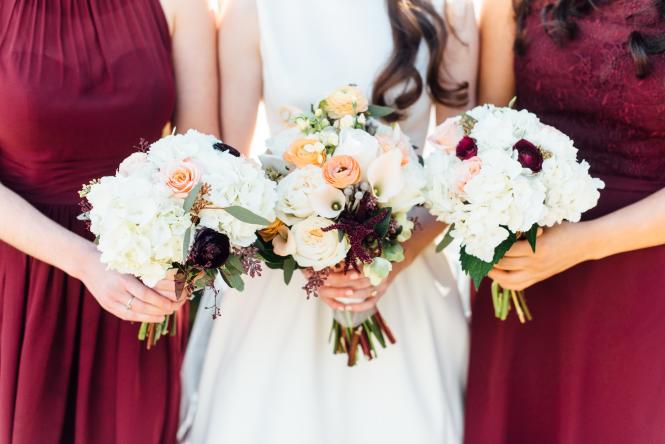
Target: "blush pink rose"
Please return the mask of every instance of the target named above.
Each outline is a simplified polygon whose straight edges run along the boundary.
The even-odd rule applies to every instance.
[[[428,137],[428,141],[436,148],[444,151],[448,153],[455,153],[457,146],[462,138],[465,136],[464,131],[460,123],[459,117],[455,118],[450,118],[445,121],[434,130],[432,134]]]
[[[184,198],[200,181],[200,174],[196,165],[189,160],[183,160],[167,170],[167,175],[166,184],[173,192],[176,197]]]
[[[476,176],[480,171],[482,167],[482,161],[479,157],[475,156],[463,161],[462,162],[455,183],[458,192],[463,193],[464,189],[468,182]]]

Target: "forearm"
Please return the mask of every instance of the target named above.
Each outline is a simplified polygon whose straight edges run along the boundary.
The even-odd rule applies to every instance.
[[[417,207],[411,211],[410,215],[417,218],[418,225],[414,231],[412,237],[404,243],[405,260],[403,263],[407,266],[421,254],[424,249],[431,245],[434,241],[445,229],[446,225],[437,221],[425,208]]]
[[[92,243],[66,229],[45,216],[14,192],[0,184],[0,206],[3,210],[0,214],[0,239],[27,254],[61,269],[72,276],[78,277],[82,265],[81,257],[86,254],[95,255],[95,249]]]
[[[593,234],[590,238],[590,259],[599,259],[616,254],[665,244],[665,188],[644,199],[600,218],[586,223],[586,231]]]

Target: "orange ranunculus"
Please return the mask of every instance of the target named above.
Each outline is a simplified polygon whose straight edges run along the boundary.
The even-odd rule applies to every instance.
[[[322,165],[323,176],[327,183],[338,189],[343,189],[350,185],[356,184],[360,180],[361,172],[359,164],[353,157],[345,155],[339,155],[331,158]]]
[[[278,217],[272,223],[258,232],[259,236],[266,242],[273,240],[278,234],[281,227],[286,226]]]
[[[302,139],[298,139],[293,142],[283,156],[284,160],[295,165],[300,168],[310,165],[321,166],[325,159],[325,153],[306,149],[307,146],[313,146],[319,141],[315,139],[308,139],[304,138]]]
[[[183,160],[170,169],[166,180],[166,184],[173,192],[176,197],[185,197],[198,183],[200,179],[199,171],[195,164],[187,160]]]

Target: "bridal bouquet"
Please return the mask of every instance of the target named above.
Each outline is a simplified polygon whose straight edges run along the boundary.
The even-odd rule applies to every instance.
[[[572,140],[560,131],[542,123],[533,113],[485,105],[443,122],[428,139],[436,149],[426,161],[427,191],[427,205],[433,215],[451,226],[438,248],[439,252],[455,238],[461,241],[460,257],[463,270],[469,274],[477,288],[482,280],[518,239],[525,237],[535,252],[538,227],[550,227],[563,221],[578,222],[582,213],[596,206],[604,182],[589,176],[589,163],[577,160],[577,151]],[[512,304],[521,322],[532,319],[523,292],[503,289],[496,283],[492,284],[492,295],[496,316],[505,321]]]
[[[352,269],[364,274],[376,286],[391,272],[392,263],[404,260],[402,243],[410,237],[415,224],[406,216],[411,208],[424,202],[424,170],[408,139],[397,125],[387,126],[375,120],[391,112],[389,108],[372,106],[357,87],[350,85],[338,89],[312,107],[311,112],[295,114],[289,118],[291,126],[267,142],[268,152],[261,160],[269,176],[277,180],[276,222],[260,232],[259,249],[268,267],[283,270],[287,285],[295,269],[305,269],[309,279],[304,289],[308,296],[315,296],[333,267],[340,265],[346,273]],[[394,343],[395,339],[378,311],[374,309],[363,313],[335,311],[331,332],[334,353],[347,353],[350,367],[356,363],[359,349],[369,360],[376,356],[377,343],[384,347],[387,341]],[[339,299],[343,304],[354,301]]]
[[[176,287],[179,297],[199,295],[219,276],[231,287],[243,290],[243,274],[254,276],[260,274],[260,264],[254,244],[257,230],[273,221],[276,197],[275,184],[267,178],[258,164],[240,157],[238,151],[210,136],[191,130],[184,135],[170,135],[131,155],[121,163],[115,175],[103,177],[84,186],[80,193],[85,211],[81,218],[89,221],[89,228],[96,237],[97,248],[101,253],[101,261],[113,270],[134,275],[151,287],[166,276],[169,270],[176,269]],[[148,349],[163,335],[176,333],[176,314],[166,317],[162,324],[141,324],[138,339],[147,340]],[[214,318],[220,310],[215,306]]]

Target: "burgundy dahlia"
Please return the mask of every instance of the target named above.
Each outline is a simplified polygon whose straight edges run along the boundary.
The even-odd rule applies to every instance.
[[[518,153],[518,160],[523,167],[528,168],[537,173],[542,170],[542,165],[544,160],[541,151],[534,144],[522,138],[521,140],[517,141],[513,147]]]
[[[202,228],[197,234],[191,250],[189,260],[196,266],[206,269],[212,269],[217,268],[224,264],[230,255],[230,242],[227,236],[214,230],[207,228]]]
[[[478,154],[478,148],[474,139],[468,136],[464,136],[459,142],[456,148],[456,154],[459,159],[464,160],[470,159]]]

